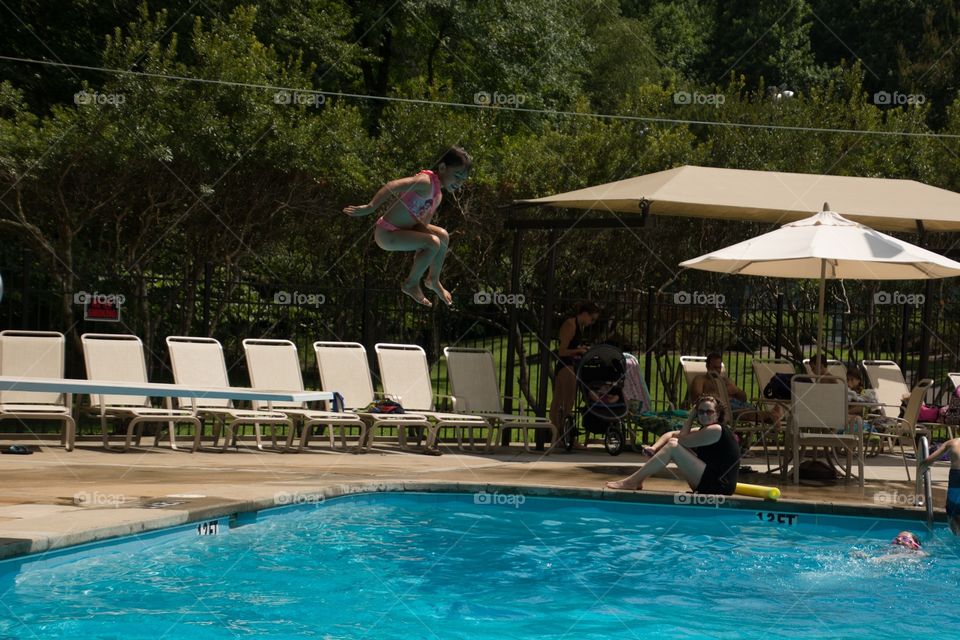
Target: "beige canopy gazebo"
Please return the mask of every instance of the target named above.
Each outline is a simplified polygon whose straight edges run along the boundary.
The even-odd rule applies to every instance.
[[[536,199],[520,200],[513,204],[594,210],[598,212],[638,213],[665,216],[696,217],[785,224],[804,218],[819,210],[823,202],[830,202],[832,209],[847,218],[879,230],[891,232],[944,231],[960,231],[960,194],[911,180],[839,176],[704,167],[687,165],[668,170]]]

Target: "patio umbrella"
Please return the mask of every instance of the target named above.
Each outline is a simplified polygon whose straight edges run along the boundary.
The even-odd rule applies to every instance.
[[[830,210],[825,202],[823,211],[808,218],[787,224],[776,230],[726,248],[680,263],[681,267],[723,273],[774,277],[820,279],[817,348],[822,351],[823,340],[825,279],[886,280],[907,280],[942,278],[960,275],[960,263],[849,220]]]

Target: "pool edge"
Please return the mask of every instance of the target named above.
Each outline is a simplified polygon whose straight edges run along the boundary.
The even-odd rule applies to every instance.
[[[359,481],[325,486],[316,490],[287,492],[281,502],[276,496],[250,500],[229,500],[213,503],[198,503],[197,507],[166,508],[161,510],[127,509],[85,509],[77,513],[120,513],[130,516],[129,521],[85,528],[68,528],[67,532],[48,535],[40,533],[22,538],[0,538],[0,561],[29,557],[133,535],[160,531],[203,521],[358,494],[413,492],[427,493],[522,494],[526,496],[544,498],[572,498],[619,502],[698,507],[679,497],[693,495],[686,493],[649,491],[637,492],[587,488],[507,484],[422,481]],[[808,514],[819,516],[841,516],[868,517],[925,522],[925,513],[923,509],[798,500],[769,501],[758,498],[736,495],[724,497],[718,508],[742,510],[762,510],[766,512]],[[945,522],[944,511],[935,511],[935,522]]]

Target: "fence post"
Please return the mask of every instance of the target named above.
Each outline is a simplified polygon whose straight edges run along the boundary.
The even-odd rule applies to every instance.
[[[902,306],[902,319],[901,326],[900,363],[901,369],[906,370],[907,354],[908,346],[907,341],[907,337],[909,326],[910,313],[908,304],[904,303]]]
[[[202,309],[203,317],[203,335],[210,338],[210,318],[211,294],[213,271],[213,263],[207,260],[204,265],[204,285]]]
[[[516,304],[509,305],[506,365],[506,371],[504,385],[505,399],[503,409],[505,413],[509,414],[513,413],[514,378],[516,363],[516,356],[519,309]],[[514,230],[514,236],[512,256],[510,293],[514,295],[519,294],[522,254],[522,230],[518,228]],[[501,446],[508,446],[510,442],[510,430],[503,430],[501,438]]]
[[[654,307],[656,296],[656,290],[653,286],[649,286],[647,293],[646,324],[645,330],[644,345],[645,362],[644,369],[645,379],[648,385],[652,385],[652,357],[654,340],[653,333],[654,320],[655,316],[654,311]]]
[[[931,301],[933,294],[933,280],[928,278],[925,282],[925,294],[922,312],[920,339],[920,359],[914,384],[918,381],[928,377],[928,368],[930,352],[930,333],[929,326],[931,322],[932,305]]]
[[[549,382],[549,368],[551,364],[551,353],[549,345],[553,335],[553,324],[552,319],[554,306],[555,286],[555,275],[559,229],[551,229],[549,240],[550,250],[547,266],[547,275],[545,291],[545,298],[541,323],[540,352],[540,364],[538,397],[539,413],[541,417],[548,414],[547,400],[547,394]],[[545,433],[539,428],[536,432],[536,444],[537,450],[543,450],[545,441]],[[563,427],[560,425],[555,425],[559,429]]]
[[[783,292],[778,292],[776,303],[776,324],[774,346],[774,357],[781,358],[783,325],[783,315],[785,298]]]

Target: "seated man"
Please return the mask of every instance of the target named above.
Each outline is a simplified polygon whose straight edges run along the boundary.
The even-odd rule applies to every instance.
[[[782,416],[783,410],[780,405],[776,405],[769,411],[762,410],[748,403],[746,393],[734,384],[723,372],[722,355],[716,351],[707,355],[706,362],[707,373],[696,376],[691,383],[689,396],[693,398],[698,398],[704,395],[711,395],[719,393],[715,380],[710,376],[711,372],[717,374],[725,383],[732,410],[740,420],[773,423],[778,422]]]

